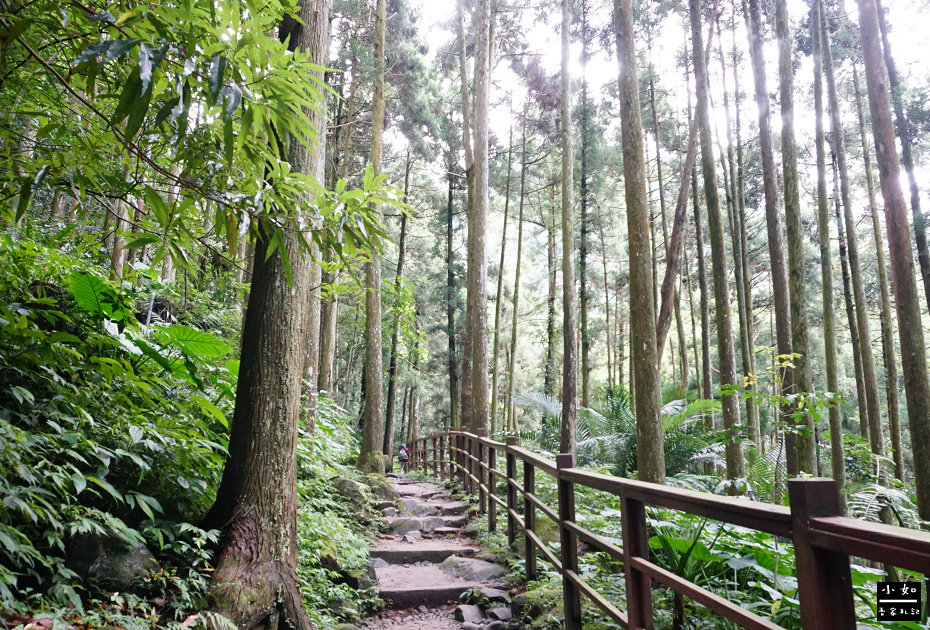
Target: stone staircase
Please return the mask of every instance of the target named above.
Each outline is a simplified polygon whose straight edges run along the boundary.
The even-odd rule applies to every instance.
[[[505,568],[480,558],[481,548],[465,536],[464,529],[469,519],[469,504],[452,498],[444,487],[433,483],[415,481],[389,475],[388,481],[399,498],[395,501],[381,501],[376,506],[382,513],[388,533],[379,534],[377,543],[370,553],[377,577],[380,597],[385,601],[387,611],[414,610],[417,614],[430,616],[433,624],[439,621],[433,614],[440,613],[444,615],[442,626],[459,627],[482,627],[492,630],[505,628],[510,617],[509,599],[504,582]],[[483,602],[496,601],[487,617],[479,607],[467,604],[465,600],[476,601],[475,593],[480,593]]]

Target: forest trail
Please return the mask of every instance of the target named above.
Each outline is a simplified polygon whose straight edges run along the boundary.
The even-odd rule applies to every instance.
[[[466,536],[465,527],[469,520],[469,504],[452,498],[443,486],[427,482],[409,480],[399,476],[389,476],[389,480],[398,497],[395,501],[382,501],[376,505],[384,516],[388,533],[380,534],[371,554],[379,585],[379,593],[386,605],[383,611],[359,623],[358,627],[372,630],[386,628],[405,630],[429,629],[444,630],[502,630],[507,627],[511,612],[504,577],[506,569],[485,559],[481,548]],[[480,600],[482,606],[472,605]],[[481,597],[474,597],[479,589]]]

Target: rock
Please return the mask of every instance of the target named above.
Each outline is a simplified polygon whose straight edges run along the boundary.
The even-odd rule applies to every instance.
[[[413,497],[403,497],[400,501],[402,505],[402,509],[403,513],[414,516],[432,516],[439,513],[438,507],[425,503]]]
[[[350,601],[344,598],[339,598],[330,602],[329,607],[333,612],[346,617],[355,617],[359,614]],[[356,627],[350,624],[341,624],[334,626],[334,630],[340,629],[345,630],[355,629]]]
[[[365,590],[373,588],[377,585],[377,578],[374,565],[371,561],[367,561],[361,568],[350,569],[342,572],[341,581],[356,590]]]
[[[505,590],[489,587],[479,587],[474,590],[474,598],[479,601],[485,601],[495,603],[505,603],[510,601],[509,595]]]
[[[332,630],[358,630],[358,628],[355,624],[344,623],[342,624],[338,624],[332,627]]]
[[[562,593],[561,589],[552,589],[542,588],[522,593],[513,598],[511,604],[512,618],[519,620],[538,617],[544,612],[548,610],[561,601]]]
[[[485,626],[484,630],[503,630],[507,627],[504,621],[496,620],[491,622]]]
[[[485,582],[500,577],[506,573],[505,569],[498,565],[481,560],[470,558],[465,558],[458,556],[449,556],[439,567],[445,572],[460,577],[468,581],[475,582]]]
[[[395,501],[391,500],[379,500],[374,502],[374,505],[377,510],[382,511],[387,508],[396,508]]]
[[[382,509],[382,512],[383,516],[388,517],[393,517],[397,515],[397,509],[394,507],[387,507]]]
[[[424,532],[431,532],[436,529],[446,526],[446,521],[442,517],[434,516],[430,516],[423,518],[423,526],[420,530]]]
[[[478,606],[472,605],[464,604],[458,606],[455,611],[455,620],[462,622],[466,622],[476,624],[480,624],[484,618],[481,610]]]
[[[374,557],[370,561],[374,569],[380,568],[384,568],[390,566],[388,562],[382,558]]]
[[[503,622],[508,621],[512,618],[512,613],[509,607],[498,607],[492,609],[488,612],[488,616],[492,618]]]
[[[364,485],[346,477],[338,477],[334,482],[333,487],[350,505],[356,513],[362,515],[367,514],[369,507],[369,498]]]
[[[424,527],[424,523],[423,519],[412,517],[402,517],[394,520],[391,524],[391,531],[396,534],[405,534],[412,531],[416,531],[420,530]]]
[[[397,499],[398,495],[388,480],[382,475],[372,473],[363,476],[362,481],[370,490],[372,494],[382,500],[389,501],[393,501]]]
[[[461,630],[482,630],[483,626],[479,624],[468,622],[464,622],[461,626]]]
[[[403,541],[407,543],[416,543],[422,539],[422,534],[419,530],[415,530],[408,533],[403,536]]]
[[[142,543],[130,543],[114,533],[106,536],[91,534],[77,535],[69,545],[71,549],[66,566],[82,578],[99,583],[103,587],[121,591],[131,591],[135,580],[148,574],[158,572],[161,567],[148,548]]]
[[[425,605],[420,605],[418,608],[419,611],[423,613],[427,613],[429,610],[429,608]]]

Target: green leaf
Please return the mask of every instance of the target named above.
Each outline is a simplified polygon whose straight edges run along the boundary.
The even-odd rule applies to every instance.
[[[14,41],[34,22],[34,18],[26,18],[16,22],[15,24],[11,25],[4,35],[8,44]]]
[[[103,56],[103,62],[105,63],[123,56],[130,52],[135,46],[139,44],[141,40],[137,38],[127,38],[123,39],[113,40],[109,42],[111,44],[105,52]]]
[[[198,404],[202,411],[207,415],[211,416],[221,423],[224,427],[228,428],[228,420],[221,410],[204,397],[199,395],[192,397]]]
[[[70,476],[75,487],[75,494],[80,494],[86,487],[87,481],[83,474],[78,473],[74,473]]]
[[[224,78],[227,65],[227,61],[225,56],[215,56],[211,61],[209,76],[211,96],[214,103],[219,95],[221,87],[223,86]]]
[[[102,488],[106,491],[115,499],[120,502],[124,502],[124,496],[117,490],[106,480],[93,476],[88,476],[87,480]]]
[[[20,404],[24,404],[27,400],[30,404],[35,404],[35,398],[33,394],[28,390],[20,386],[15,386],[15,385],[11,387],[11,393],[17,400]]]
[[[22,218],[28,206],[31,197],[33,185],[33,181],[29,179],[26,179],[23,184],[19,192],[17,206],[16,205],[15,221],[17,222]]]
[[[230,353],[230,348],[226,343],[210,334],[185,325],[178,324],[167,328],[161,328],[166,338],[173,344],[190,354],[200,357],[211,357],[220,356]]]
[[[80,343],[83,341],[78,337],[70,333],[58,331],[49,336],[49,342],[54,343]]]
[[[114,42],[113,40],[102,40],[87,47],[80,52],[74,61],[74,65],[79,65],[81,64],[97,58],[106,53]]]
[[[165,202],[159,193],[149,186],[145,186],[143,195],[145,203],[151,210],[161,227],[166,227],[169,220],[169,216],[168,209]]]
[[[132,71],[126,81],[117,106],[110,121],[111,126],[116,126],[128,117],[138,102],[142,94],[142,81],[140,75],[140,70],[137,65]]]
[[[173,97],[164,103],[160,110],[156,115],[151,127],[152,131],[156,129],[166,120],[167,120],[177,106],[180,100],[179,97]]]
[[[69,282],[69,289],[79,306],[91,313],[98,315],[106,313],[105,303],[115,303],[117,295],[105,283],[96,276],[80,271],[76,271],[71,274]]]
[[[126,244],[126,249],[139,249],[147,245],[161,241],[161,236],[153,234],[133,234],[133,239]]]

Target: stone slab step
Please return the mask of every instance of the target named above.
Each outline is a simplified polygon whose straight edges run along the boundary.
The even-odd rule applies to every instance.
[[[371,557],[381,558],[391,564],[411,564],[420,562],[441,563],[449,557],[455,555],[470,557],[475,555],[477,548],[455,541],[435,540],[422,540],[413,544],[408,543],[397,540],[383,540],[370,553]]]
[[[447,574],[436,565],[392,566],[376,569],[379,585],[379,595],[387,604],[388,608],[396,610],[416,607],[422,605],[432,608],[457,601],[465,591],[483,585],[478,582],[472,582]]]

